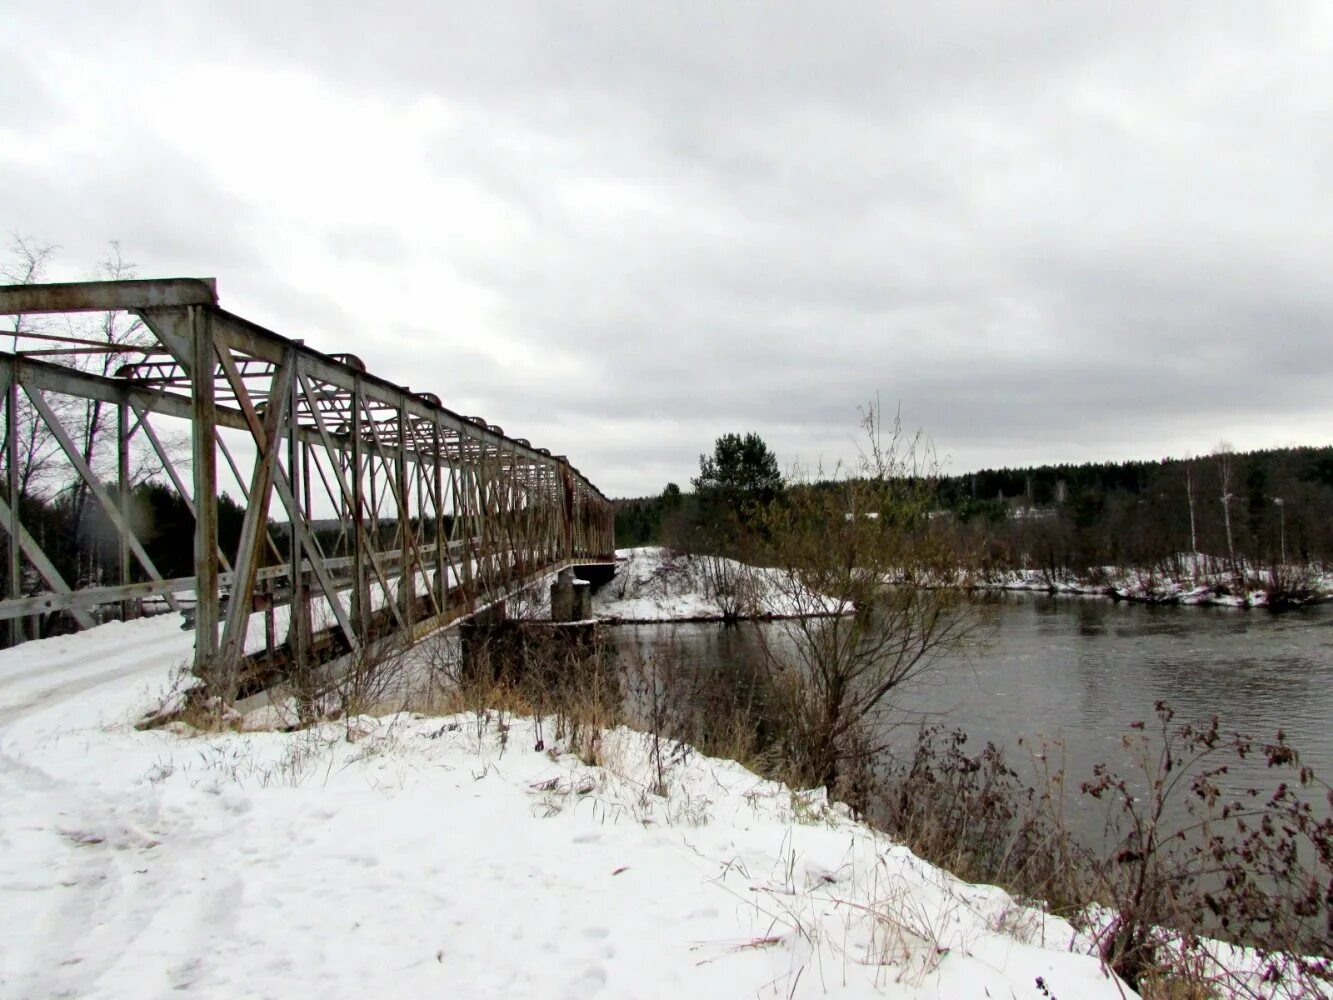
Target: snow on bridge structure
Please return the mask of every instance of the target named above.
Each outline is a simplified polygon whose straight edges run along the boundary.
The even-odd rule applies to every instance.
[[[323,354],[220,308],[214,279],[177,279],[0,286],[0,315],[9,316],[13,351],[0,352],[5,421],[0,527],[5,549],[0,615],[12,644],[31,634],[36,616],[60,615],[84,628],[111,614],[133,614],[136,601],[195,602],[194,671],[227,699],[288,667],[380,652],[454,623],[548,576],[578,566],[614,563],[613,514],[608,500],[566,459],[443,406],[439,398],[376,378],[353,354]],[[35,441],[42,441],[112,537],[112,568],[63,574],[44,541],[25,528],[20,470]],[[133,456],[147,457],[173,485],[194,517],[193,576],[164,578],[138,536],[131,506]],[[134,316],[135,337],[74,336],[33,316],[80,313]],[[245,513],[234,547],[219,536],[219,480],[239,491]],[[95,411],[113,431],[89,446],[88,414]],[[163,429],[168,422],[189,438],[188,464]]]

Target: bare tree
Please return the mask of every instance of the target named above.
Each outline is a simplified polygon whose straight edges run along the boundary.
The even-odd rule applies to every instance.
[[[796,616],[777,625],[785,641],[764,641],[774,691],[789,731],[782,749],[797,779],[826,786],[856,804],[855,775],[883,747],[875,721],[901,688],[928,670],[942,654],[969,640],[977,623],[955,589],[936,586],[957,574],[956,556],[945,533],[932,531],[930,517],[936,461],[922,434],[907,435],[896,417],[885,436],[875,404],[863,410],[864,447],[855,466],[837,470],[833,483],[816,485],[800,475],[789,485],[785,500],[766,509],[762,523],[781,598]]]
[[[124,363],[144,357],[140,349],[153,339],[140,320],[118,312],[106,312],[80,327],[71,323],[70,336],[88,342],[88,353],[78,356],[83,362],[82,369],[105,377],[113,375]],[[98,447],[107,434],[116,411],[101,399],[83,399],[77,401],[69,418],[76,428],[75,440],[82,459],[96,474],[110,478],[116,456],[103,456]],[[99,280],[128,280],[137,276],[137,266],[125,259],[118,241],[111,241],[106,255],[98,266],[96,275]],[[76,532],[83,530],[85,512],[91,495],[91,486],[80,477],[70,483],[73,516]],[[135,478],[146,478],[160,468],[155,462],[145,462],[146,454],[142,453]]]
[[[80,462],[101,482],[118,478],[119,449],[105,444],[116,436],[117,408],[106,401],[48,391],[42,394],[47,415],[43,418],[24,390],[12,388],[14,429],[17,447],[15,460],[16,504],[59,505],[61,521],[72,533],[79,577],[92,572],[95,560],[86,536],[92,523],[93,487],[77,469]],[[60,327],[45,317],[14,316],[9,332],[14,353],[31,355],[104,377],[114,376],[124,363],[142,359],[156,342],[141,321],[120,312],[68,317]],[[46,280],[57,248],[15,235],[11,238],[6,259],[0,263],[0,282],[28,285]],[[126,488],[132,488],[162,471],[162,460],[140,434],[138,446],[131,449]],[[118,243],[113,241],[93,274],[97,280],[124,280],[136,277],[136,266],[125,258]],[[174,464],[186,445],[181,435],[157,435]],[[52,419],[69,438],[68,455],[48,419]]]
[[[1199,552],[1198,547],[1196,525],[1195,500],[1195,493],[1190,456],[1187,454],[1183,464],[1184,470],[1185,488],[1188,507],[1190,531],[1190,551],[1193,555]]]
[[[1232,576],[1239,581],[1239,568],[1236,560],[1231,517],[1231,503],[1234,498],[1231,489],[1233,470],[1232,446],[1223,440],[1217,447],[1215,455],[1219,476],[1220,492],[1220,501],[1222,505],[1224,526],[1229,565]]]
[[[17,447],[17,498],[46,498],[54,477],[54,461],[59,449],[55,441],[42,431],[39,419],[26,399],[19,392],[16,410],[12,416]],[[16,233],[11,235],[7,257],[0,265],[0,277],[8,284],[33,284],[43,281],[58,248],[55,244],[39,244],[31,237],[22,237]],[[9,333],[12,340],[11,352],[18,354],[26,336],[40,331],[38,321],[22,314],[13,315]]]

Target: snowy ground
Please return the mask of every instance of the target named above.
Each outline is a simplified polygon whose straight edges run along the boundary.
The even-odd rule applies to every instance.
[[[617,549],[617,576],[593,597],[598,619],[628,623],[723,620],[727,604],[743,604],[743,617],[791,617],[810,612],[833,614],[839,610],[835,602],[810,593],[792,594],[777,570],[749,566],[717,556],[688,556],[657,547]],[[734,596],[737,589],[745,591],[742,597]]]
[[[805,612],[837,613],[835,601],[807,593],[794,598],[778,571],[747,566],[721,557],[688,557],[656,546],[617,550],[617,576],[594,596],[595,613],[600,620],[627,623],[723,620],[726,595],[719,599],[718,588],[739,585],[747,588],[747,612],[740,617],[793,617]],[[1102,567],[1097,581],[1071,574],[1052,574],[1038,569],[967,573],[939,582],[941,586],[980,590],[1005,590],[1116,598],[1145,603],[1226,606],[1241,608],[1268,606],[1269,596],[1263,588],[1233,593],[1233,580],[1216,559],[1199,554],[1182,553],[1174,559],[1175,572]],[[1282,571],[1288,581],[1304,580],[1310,590],[1309,601],[1333,600],[1333,574],[1291,565]],[[1246,578],[1252,581],[1263,579],[1269,571],[1260,567],[1245,567]]]
[[[1050,573],[1038,569],[1004,571],[968,577],[964,585],[974,589],[1009,590],[1092,596],[1104,596],[1145,603],[1220,606],[1243,608],[1268,606],[1269,596],[1265,589],[1259,588],[1236,592],[1232,575],[1220,561],[1200,553],[1181,553],[1171,560],[1171,567],[1151,570],[1103,566],[1098,575],[1102,582],[1094,582],[1086,576]],[[1333,600],[1333,575],[1311,567],[1287,566],[1281,571],[1287,581],[1303,581],[1310,589],[1309,601]],[[1241,573],[1251,583],[1268,578],[1271,569],[1258,566],[1244,566]]]
[[[1129,996],[1106,978],[1065,923],[1019,906],[997,889],[964,885],[810,796],[797,796],[728,762],[691,756],[671,768],[666,797],[654,795],[644,736],[619,729],[602,739],[595,768],[554,746],[537,753],[531,722],[398,716],[293,733],[197,734],[134,730],[132,722],[162,696],[192,639],[171,615],[0,650],[0,900],[6,927],[0,942],[0,997],[139,997],[181,992],[208,997],[741,997],[746,996],[1041,997],[1037,977],[1062,999]]]

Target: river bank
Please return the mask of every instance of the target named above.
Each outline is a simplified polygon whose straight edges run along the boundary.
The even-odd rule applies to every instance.
[[[617,550],[617,577],[596,597],[598,619],[613,624],[641,624],[751,620],[779,620],[818,613],[841,614],[853,611],[832,598],[793,597],[793,588],[800,586],[778,569],[750,566],[725,557],[690,555],[655,545]],[[1313,567],[1292,566],[1269,568],[1242,566],[1237,575],[1220,568],[1219,562],[1203,554],[1182,553],[1167,567],[1156,569],[1102,567],[1084,574],[1045,569],[963,570],[931,585],[972,592],[1017,592],[1102,598],[1141,604],[1283,610],[1333,601],[1333,574]]]
[[[868,997],[1073,996],[1109,999],[1133,995],[1101,969],[1086,934],[991,887],[970,885],[926,863],[815,793],[793,791],[733,764],[670,747],[667,779],[657,787],[649,737],[621,728],[580,746],[563,745],[532,720],[485,713],[430,717],[408,713],[346,719],[292,732],[200,732],[184,726],[140,732],[133,724],[162,700],[191,639],[162,618],[123,623],[0,651],[0,781],[7,807],[0,815],[0,903],[11,918],[0,960],[0,995],[133,997],[182,990],[206,997],[314,994],[330,997],[452,995],[480,997],[710,996]]]
[[[192,641],[167,618],[109,625],[0,652],[0,785],[8,807],[0,817],[0,901],[13,918],[9,947],[0,953],[0,996],[134,996],[183,988],[204,996],[285,995],[294,987],[328,996],[414,996],[441,989],[468,996],[889,996],[1133,996],[1099,967],[1093,936],[995,888],[964,882],[854,819],[820,792],[798,792],[725,761],[621,727],[601,730],[574,744],[556,737],[552,724],[490,711],[435,715],[404,712],[344,719],[292,731],[204,732],[184,726],[140,732],[134,723],[164,698]]]
[[[610,624],[700,623],[745,620],[773,621],[792,618],[849,614],[855,610],[848,603],[811,593],[777,569],[751,566],[723,556],[691,555],[656,546],[617,549],[617,576],[594,597],[597,620]]]
[[[1078,574],[1065,571],[1035,569],[961,573],[955,585],[975,591],[1019,591],[1063,595],[1101,597],[1143,604],[1281,609],[1306,606],[1333,600],[1333,574],[1314,567],[1296,565],[1277,567],[1242,566],[1234,573],[1221,567],[1220,562],[1200,553],[1182,553],[1161,568],[1100,567],[1094,572]]]

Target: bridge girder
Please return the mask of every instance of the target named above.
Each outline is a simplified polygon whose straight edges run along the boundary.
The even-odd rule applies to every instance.
[[[10,620],[10,642],[21,641],[23,618],[63,611],[82,628],[94,623],[93,610],[159,595],[172,605],[190,590],[196,595],[194,669],[223,698],[233,698],[256,661],[301,663],[359,651],[446,625],[504,597],[522,582],[569,565],[613,559],[613,515],[606,497],[567,460],[444,407],[435,396],[412,391],[371,374],[353,355],[327,355],[221,309],[213,279],[167,279],[0,287],[0,315],[125,311],[139,318],[148,336],[136,346],[111,345],[15,326],[13,352],[0,352],[6,428],[4,498],[0,500],[0,528],[5,540],[8,593],[0,602],[0,620]],[[22,524],[16,432],[23,420],[55,440],[72,482],[94,498],[117,535],[116,581],[68,579]],[[130,512],[129,454],[135,447],[154,457],[195,518],[193,576],[165,580],[140,543]],[[98,456],[82,454],[49,396],[114,408],[117,425],[114,483],[103,482]],[[238,542],[231,552],[219,545],[219,470],[231,476],[246,508]],[[153,424],[163,418],[187,425],[192,459],[186,473]],[[111,375],[87,371],[87,358],[110,353],[126,361]],[[24,594],[24,575],[42,580],[43,592]]]

